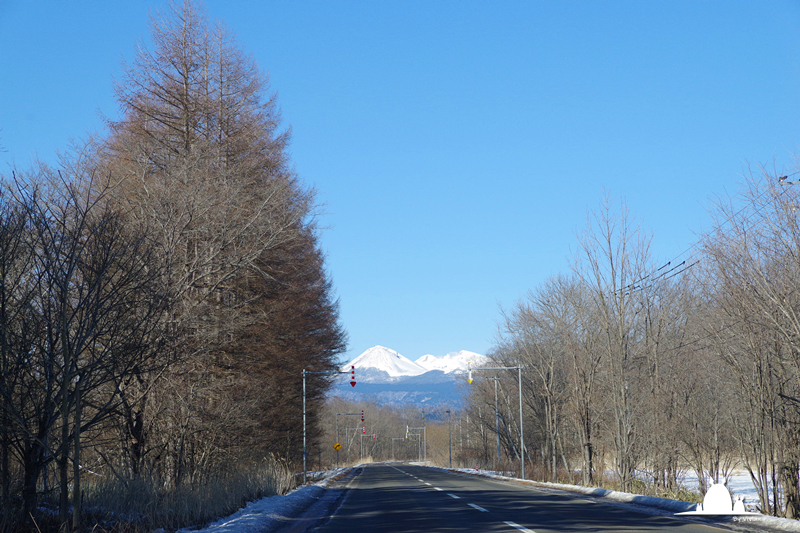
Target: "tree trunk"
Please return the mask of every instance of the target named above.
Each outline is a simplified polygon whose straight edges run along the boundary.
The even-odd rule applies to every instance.
[[[73,530],[78,531],[80,528],[80,521],[82,494],[80,479],[80,453],[81,437],[80,433],[81,427],[81,384],[79,375],[75,391],[75,412],[74,435],[73,481],[73,519],[72,524]]]
[[[22,459],[24,471],[23,476],[22,499],[23,497],[23,514],[25,516],[36,511],[38,502],[37,499],[37,484],[40,473],[41,465],[41,457],[40,446],[32,439],[27,439],[24,448],[24,456]]]

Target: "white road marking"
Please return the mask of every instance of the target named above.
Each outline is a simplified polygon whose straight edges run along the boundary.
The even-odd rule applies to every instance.
[[[438,487],[433,487],[438,491],[442,491],[444,490]]]
[[[449,496],[455,499],[460,499],[460,497],[454,494],[450,493],[448,493],[448,497]]]
[[[482,512],[489,512],[489,511],[477,505],[470,503],[468,505]]]
[[[504,523],[525,533],[535,533],[534,531],[526,528],[520,525],[510,521],[505,521]]]
[[[423,483],[429,486],[431,486],[431,484],[427,482],[425,482]]]

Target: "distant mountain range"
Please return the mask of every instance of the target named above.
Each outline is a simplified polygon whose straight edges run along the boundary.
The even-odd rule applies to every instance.
[[[367,350],[346,365],[342,366],[341,370],[349,372],[354,365],[355,370],[357,386],[351,387],[347,381],[336,382],[329,394],[351,401],[375,401],[380,404],[414,404],[455,406],[461,403],[462,397],[457,385],[465,381],[462,377],[466,372],[469,361],[474,366],[485,361],[485,356],[464,350],[450,353],[441,357],[426,354],[413,362],[394,350],[381,346],[376,346]]]

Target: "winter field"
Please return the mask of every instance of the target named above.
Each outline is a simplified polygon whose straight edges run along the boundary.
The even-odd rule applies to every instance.
[[[755,511],[759,501],[757,492],[748,472],[739,470],[732,472],[725,485],[728,489],[732,497],[741,496],[744,498],[745,505],[748,511]],[[688,488],[699,492],[699,482],[697,476],[694,472],[689,473],[687,472],[680,482]]]

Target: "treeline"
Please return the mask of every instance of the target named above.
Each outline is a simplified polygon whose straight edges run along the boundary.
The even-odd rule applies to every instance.
[[[3,529],[78,529],[107,513],[119,523],[119,512],[139,513],[140,528],[185,526],[235,508],[248,498],[287,488],[292,465],[302,464],[302,370],[333,370],[346,341],[316,235],[314,193],[295,176],[288,153],[289,133],[280,127],[280,115],[266,78],[221,23],[210,23],[198,6],[188,1],[152,18],[152,49],[140,48],[115,87],[120,118],[107,120],[108,133],[72,148],[55,168],[42,163],[3,174],[0,188],[0,477]],[[326,379],[308,382],[309,424],[314,436]],[[226,486],[224,499],[207,489],[246,474],[251,479],[266,471],[265,481],[237,492]]]
[[[476,433],[473,425],[469,423],[468,415],[459,409],[443,405],[420,406],[413,404],[381,404],[376,400],[353,402],[334,397],[329,399],[321,413],[322,439],[309,450],[309,470],[321,469],[326,470],[337,466],[337,454],[339,467],[357,464],[363,459],[367,461],[416,461],[423,459],[432,464],[446,467],[452,462],[453,468],[474,467],[476,461],[475,452],[476,442],[486,438],[486,433]],[[488,465],[500,469],[508,466],[489,461]],[[338,441],[342,447],[338,452],[332,447]],[[363,424],[360,417],[363,410],[365,418]]]
[[[800,461],[800,226],[797,219],[800,189],[778,176],[750,174],[738,196],[717,202],[713,225],[684,255],[668,262],[654,260],[651,248],[652,236],[636,225],[624,207],[607,200],[601,209],[590,215],[586,229],[580,236],[571,272],[551,278],[504,312],[492,358],[500,366],[524,365],[522,380],[526,454],[531,470],[541,479],[600,484],[607,469],[613,471],[613,482],[624,491],[644,482],[657,494],[675,493],[681,471],[695,470],[704,493],[710,478],[719,483],[734,468],[748,469],[760,495],[759,507],[763,513],[796,518],[800,515],[798,488]],[[499,405],[500,433],[504,455],[519,460],[517,371],[500,372]],[[471,395],[470,420],[495,435],[495,383],[485,379]],[[475,453],[491,458],[495,449],[493,438]]]

